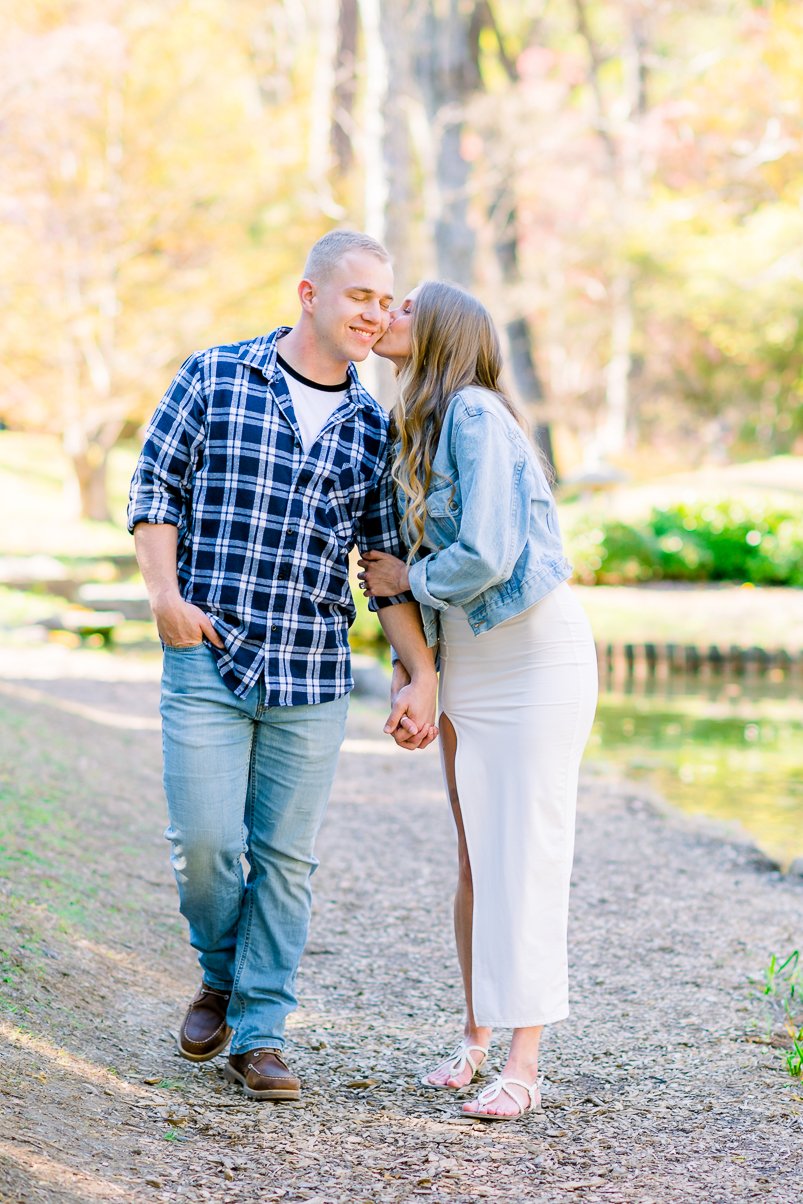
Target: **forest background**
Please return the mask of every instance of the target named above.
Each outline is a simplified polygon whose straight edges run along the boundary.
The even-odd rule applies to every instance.
[[[21,6],[4,0],[0,54],[0,298],[0,419],[10,428],[57,434],[73,468],[73,504],[95,520],[109,517],[106,468],[111,448],[136,434],[181,360],[193,348],[252,336],[294,317],[299,270],[310,242],[336,224],[364,228],[386,242],[396,259],[399,296],[422,277],[438,275],[471,287],[488,303],[504,335],[510,388],[531,413],[543,444],[552,445],[559,474],[602,471],[611,464],[637,475],[648,447],[650,473],[801,450],[803,368],[803,143],[799,67],[803,59],[803,8],[793,0],[285,0],[40,0]],[[370,382],[390,402],[393,381],[372,377]]]

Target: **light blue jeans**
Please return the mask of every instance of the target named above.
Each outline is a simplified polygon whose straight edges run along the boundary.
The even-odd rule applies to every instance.
[[[257,683],[245,699],[238,699],[221,680],[212,651],[202,644],[186,649],[165,648],[161,700],[165,784],[170,822],[165,834],[172,844],[171,861],[178,886],[180,903],[207,985],[232,992],[227,1019],[234,1030],[231,1049],[234,1054],[259,1047],[283,1047],[286,1016],[295,1008],[294,980],[307,936],[311,906],[310,876],[318,864],[313,849],[329,796],[346,722],[348,696],[316,705],[266,708],[264,683]],[[242,868],[242,854],[248,862],[247,878]]]

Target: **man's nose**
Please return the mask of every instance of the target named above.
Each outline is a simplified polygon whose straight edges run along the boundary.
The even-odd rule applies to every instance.
[[[363,317],[377,323],[382,324],[383,317],[385,317],[385,312],[382,308],[377,298],[366,304],[362,312]]]

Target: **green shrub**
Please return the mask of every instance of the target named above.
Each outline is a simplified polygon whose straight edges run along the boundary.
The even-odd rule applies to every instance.
[[[574,527],[569,540],[569,553],[575,569],[575,578],[585,584],[592,584],[603,581],[620,581],[637,582],[651,579],[658,575],[658,550],[655,539],[649,531],[634,527],[617,520],[600,521],[590,516]]]
[[[715,503],[705,502],[676,505],[663,510],[655,509],[644,519],[631,525],[618,520],[587,516],[575,524],[567,541],[577,580],[586,583],[636,583],[649,579],[697,581],[746,581],[756,584],[803,586],[803,517],[790,512],[745,505],[740,501],[724,500]]]

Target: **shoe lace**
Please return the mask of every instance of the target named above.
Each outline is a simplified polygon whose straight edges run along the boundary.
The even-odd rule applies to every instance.
[[[278,1048],[272,1047],[265,1047],[261,1048],[258,1048],[251,1051],[251,1057],[253,1061],[264,1054],[272,1054],[284,1069],[289,1070],[289,1068],[281,1056],[281,1052]]]

